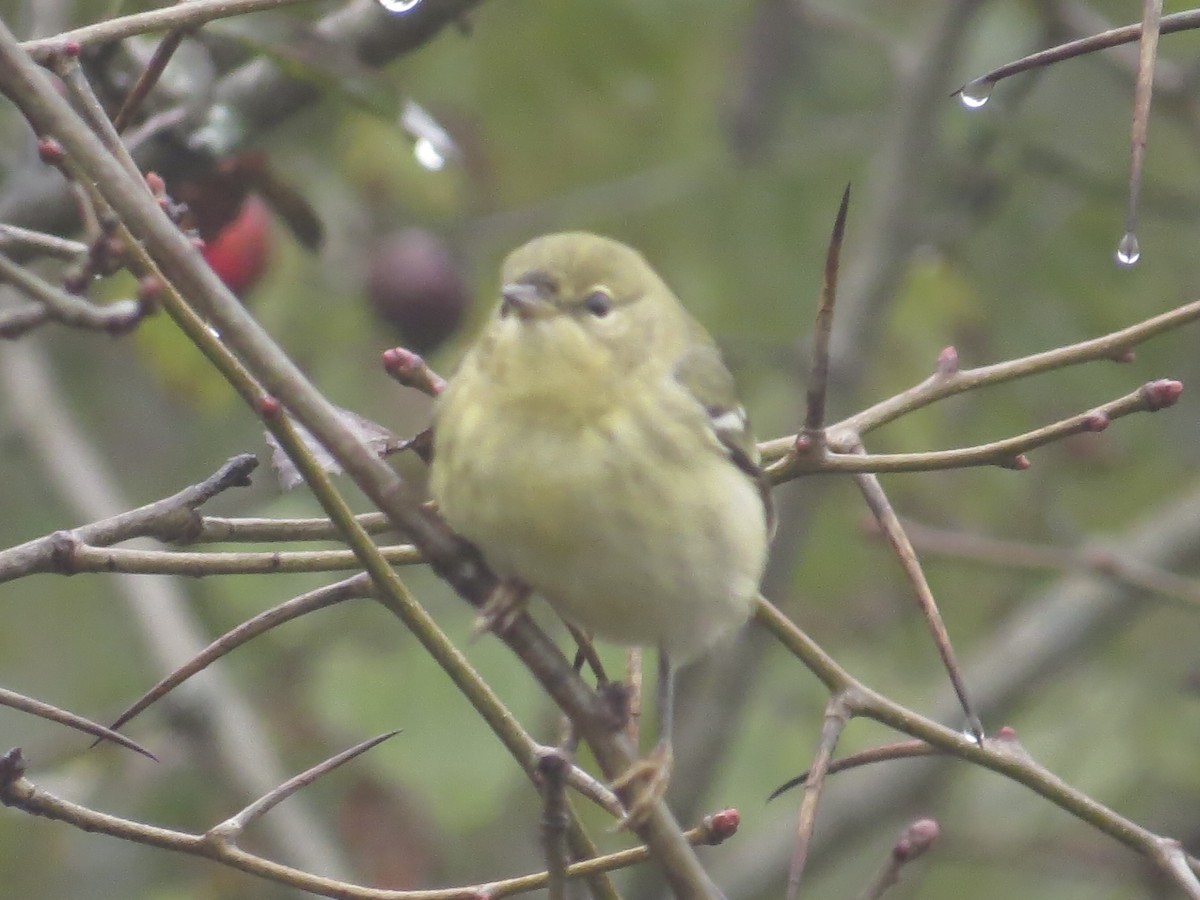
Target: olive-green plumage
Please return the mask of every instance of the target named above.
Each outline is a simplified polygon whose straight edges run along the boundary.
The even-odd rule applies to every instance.
[[[770,522],[769,499],[757,465],[757,452],[729,375],[712,340],[637,252],[614,241],[583,232],[539,237],[513,252],[502,266],[502,302],[437,403],[431,489],[447,522],[479,547],[497,573],[521,578],[571,621],[600,638],[627,644],[656,645],[675,662],[687,661],[748,619],[765,562]]]

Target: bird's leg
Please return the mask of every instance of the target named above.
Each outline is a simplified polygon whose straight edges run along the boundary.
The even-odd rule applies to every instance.
[[[531,588],[522,581],[515,578],[505,578],[500,581],[483,606],[472,627],[471,638],[475,639],[489,632],[504,633],[524,610],[531,593]]]
[[[652,808],[665,794],[670,778],[673,762],[672,738],[675,674],[666,651],[660,648],[658,658],[658,673],[657,696],[659,739],[651,753],[637,760],[611,784],[618,792],[639,782],[642,786],[627,804],[626,814],[618,827],[629,827],[643,821],[649,814]]]

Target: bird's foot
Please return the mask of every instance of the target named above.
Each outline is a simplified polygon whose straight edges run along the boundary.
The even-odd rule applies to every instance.
[[[619,793],[629,789],[633,791],[630,801],[626,803],[626,813],[617,825],[618,829],[634,828],[646,820],[656,803],[664,797],[669,783],[673,764],[673,752],[669,742],[660,741],[648,755],[634,762],[628,769],[612,782],[612,788]]]
[[[532,590],[522,582],[516,579],[502,579],[483,606],[472,627],[471,638],[473,640],[489,632],[502,633],[508,629],[524,610]]]

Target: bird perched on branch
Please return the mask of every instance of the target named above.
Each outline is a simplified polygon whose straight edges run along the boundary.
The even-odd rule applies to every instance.
[[[750,615],[765,563],[772,518],[769,489],[759,467],[757,449],[731,377],[714,343],[640,254],[619,242],[587,233],[563,233],[536,238],[513,252],[503,264],[500,302],[486,328],[439,399],[435,417],[431,490],[447,523],[479,547],[488,563],[510,585],[527,585],[567,620],[602,639],[624,644],[659,648],[659,744],[618,782],[647,782],[629,817],[641,818],[664,790],[670,772],[673,671],[742,625]],[[509,615],[529,592],[512,587],[489,603],[484,614],[493,625]]]

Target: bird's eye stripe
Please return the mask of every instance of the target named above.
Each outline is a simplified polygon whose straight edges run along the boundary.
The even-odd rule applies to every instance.
[[[558,282],[548,273],[539,269],[527,272],[517,279],[517,283],[528,285],[535,288],[544,296],[550,296],[558,292]]]

